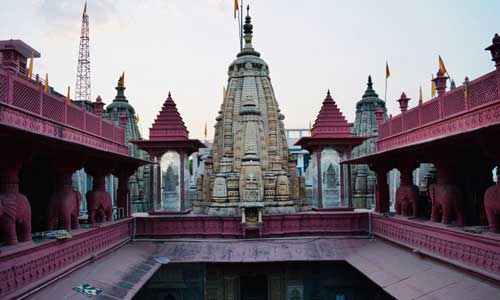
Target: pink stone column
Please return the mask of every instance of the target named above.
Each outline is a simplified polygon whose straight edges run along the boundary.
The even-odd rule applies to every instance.
[[[323,208],[322,189],[322,179],[321,160],[321,155],[322,149],[320,148],[316,150],[317,168],[317,178],[318,182],[317,186],[318,190],[317,194],[318,198],[318,206],[319,208]]]
[[[379,213],[384,213],[389,212],[389,188],[387,180],[387,170],[383,169],[375,169],[377,182],[376,185],[376,204],[375,211]]]
[[[185,204],[185,192],[184,175],[185,177],[184,167],[185,161],[184,163],[185,155],[185,154],[183,150],[182,150],[177,153],[179,153],[180,163],[180,210],[183,211],[186,209]]]
[[[162,184],[161,179],[162,176],[161,171],[161,155],[157,156],[157,163],[156,167],[157,177],[157,183],[156,190],[157,188],[156,207],[152,210],[155,211],[157,207],[159,210],[161,207],[161,200],[162,202],[161,195],[161,188]]]

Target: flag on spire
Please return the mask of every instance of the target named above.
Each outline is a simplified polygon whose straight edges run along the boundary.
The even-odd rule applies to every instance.
[[[122,72],[122,74],[119,80],[119,84],[120,86],[124,86],[124,72]]]
[[[422,104],[423,102],[423,97],[422,88],[420,85],[419,90],[419,104]]]
[[[439,67],[440,71],[444,74],[447,74],[447,70],[443,61],[440,55],[439,56]]]
[[[136,124],[139,124],[140,120],[139,115],[138,113],[135,118]]]
[[[238,0],[234,0],[234,17],[236,20],[238,9],[239,11],[239,5]]]
[[[87,0],[84,5],[83,15],[86,15],[87,7]]]
[[[49,84],[48,77],[48,73],[46,73],[45,81],[44,86],[44,91],[47,92],[49,91]]]
[[[432,74],[432,78],[431,83],[432,81],[431,90],[431,94],[432,98],[434,98],[436,94],[436,85],[434,80],[434,76]]]
[[[31,55],[29,63],[28,73],[28,77],[31,81],[32,77],[33,71],[33,67],[34,53],[32,50]]]
[[[226,98],[227,94],[227,90],[225,86],[223,86],[223,100]]]
[[[390,76],[390,70],[388,64],[388,62],[386,62],[386,78],[387,80]]]
[[[70,86],[68,86],[67,89],[67,94],[66,99],[68,103],[71,101],[70,98]]]

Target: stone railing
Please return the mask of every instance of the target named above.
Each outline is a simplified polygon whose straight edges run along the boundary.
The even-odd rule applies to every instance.
[[[493,71],[468,83],[465,92],[463,85],[419,105],[382,123],[380,127],[380,137],[377,143],[377,151],[383,151],[408,145],[430,139],[463,132],[485,126],[500,123],[500,116],[498,116],[500,101],[500,71]]]
[[[400,217],[386,217],[379,214],[372,214],[372,230],[375,235],[382,238],[411,249],[415,252],[423,254],[478,274],[492,278],[496,280],[500,280],[500,237],[491,233],[475,234],[466,232],[454,227],[447,227],[441,224],[428,221],[420,221],[410,220]]]
[[[65,240],[51,240],[38,243],[24,243],[14,246],[0,248],[0,299],[12,299],[45,283],[69,270],[95,258],[101,254],[123,243],[127,242],[130,238],[130,228],[131,218],[111,223],[103,224],[98,228],[76,230],[71,232],[73,238]]]
[[[297,236],[304,235],[356,235],[365,234],[368,230],[368,216],[366,212],[334,212],[328,213],[309,213],[290,215],[286,215],[264,216],[260,232],[261,237]],[[246,227],[242,225],[240,217],[227,217],[189,216],[148,216],[148,217],[136,217],[136,237],[143,238],[168,238],[191,237],[234,238],[241,238],[245,236],[244,231]]]
[[[0,123],[48,136],[59,138],[102,150],[127,155],[128,149],[125,143],[125,130],[112,122],[87,111],[83,108],[67,101],[65,97],[59,97],[44,91],[41,82],[34,81],[0,69],[0,106],[2,110],[0,116]]]

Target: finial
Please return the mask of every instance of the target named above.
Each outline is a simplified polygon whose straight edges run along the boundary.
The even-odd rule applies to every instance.
[[[366,98],[371,97],[378,98],[378,94],[373,90],[373,84],[372,79],[370,74],[368,77],[367,88],[362,98]]]
[[[330,91],[328,88],[327,93],[327,97],[331,97]]]
[[[454,80],[452,79],[451,78],[450,85],[450,90],[452,90],[456,88],[456,84]]]
[[[488,47],[484,50],[486,50],[490,51],[492,59],[495,63],[497,70],[500,70],[500,37],[497,32],[492,40],[492,44]]]
[[[96,102],[102,102],[102,99],[100,95],[98,95],[96,99]]]
[[[236,56],[239,57],[246,55],[253,55],[259,57],[260,57],[260,53],[259,53],[253,49],[252,42],[253,26],[251,22],[251,18],[249,14],[249,6],[247,6],[247,15],[245,18],[245,23],[243,26],[243,31],[244,35],[243,36],[245,43],[242,51]]]
[[[400,108],[400,109],[402,113],[407,111],[408,105],[408,103],[410,99],[409,97],[408,99],[406,95],[403,91],[399,99],[397,101],[399,102]]]
[[[85,1],[83,13],[83,15],[86,15],[87,9],[87,1]]]
[[[171,98],[171,92],[169,90],[168,94],[168,98]]]

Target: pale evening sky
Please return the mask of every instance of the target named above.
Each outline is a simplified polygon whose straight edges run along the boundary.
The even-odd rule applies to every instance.
[[[364,92],[368,74],[372,74],[375,89],[383,99],[386,59],[389,63],[391,74],[388,85],[388,113],[397,114],[399,110],[396,100],[404,90],[411,99],[410,108],[417,104],[419,84],[424,89],[424,100],[429,98],[431,73],[436,73],[438,66],[438,55],[442,56],[450,74],[460,85],[466,75],[472,79],[494,69],[494,65],[484,48],[489,45],[495,32],[500,32],[500,0],[428,1],[245,0],[245,5],[250,4],[254,30],[254,46],[269,64],[273,86],[288,128],[307,128],[309,122],[314,120],[328,88],[350,123],[354,121],[355,105]],[[237,22],[233,19],[232,0],[89,0],[92,94],[93,99],[99,95],[109,104],[114,97],[116,83],[122,71],[126,73],[126,95],[140,116],[142,130],[147,138],[148,130],[170,90],[193,138],[202,138],[205,121],[209,126],[209,140],[213,135],[213,125],[222,100],[222,87],[227,83],[227,68],[239,50]],[[42,53],[42,58],[35,61],[35,73],[49,73],[50,84],[63,94],[69,84],[74,92],[83,0],[0,0],[0,39],[20,38]]]

